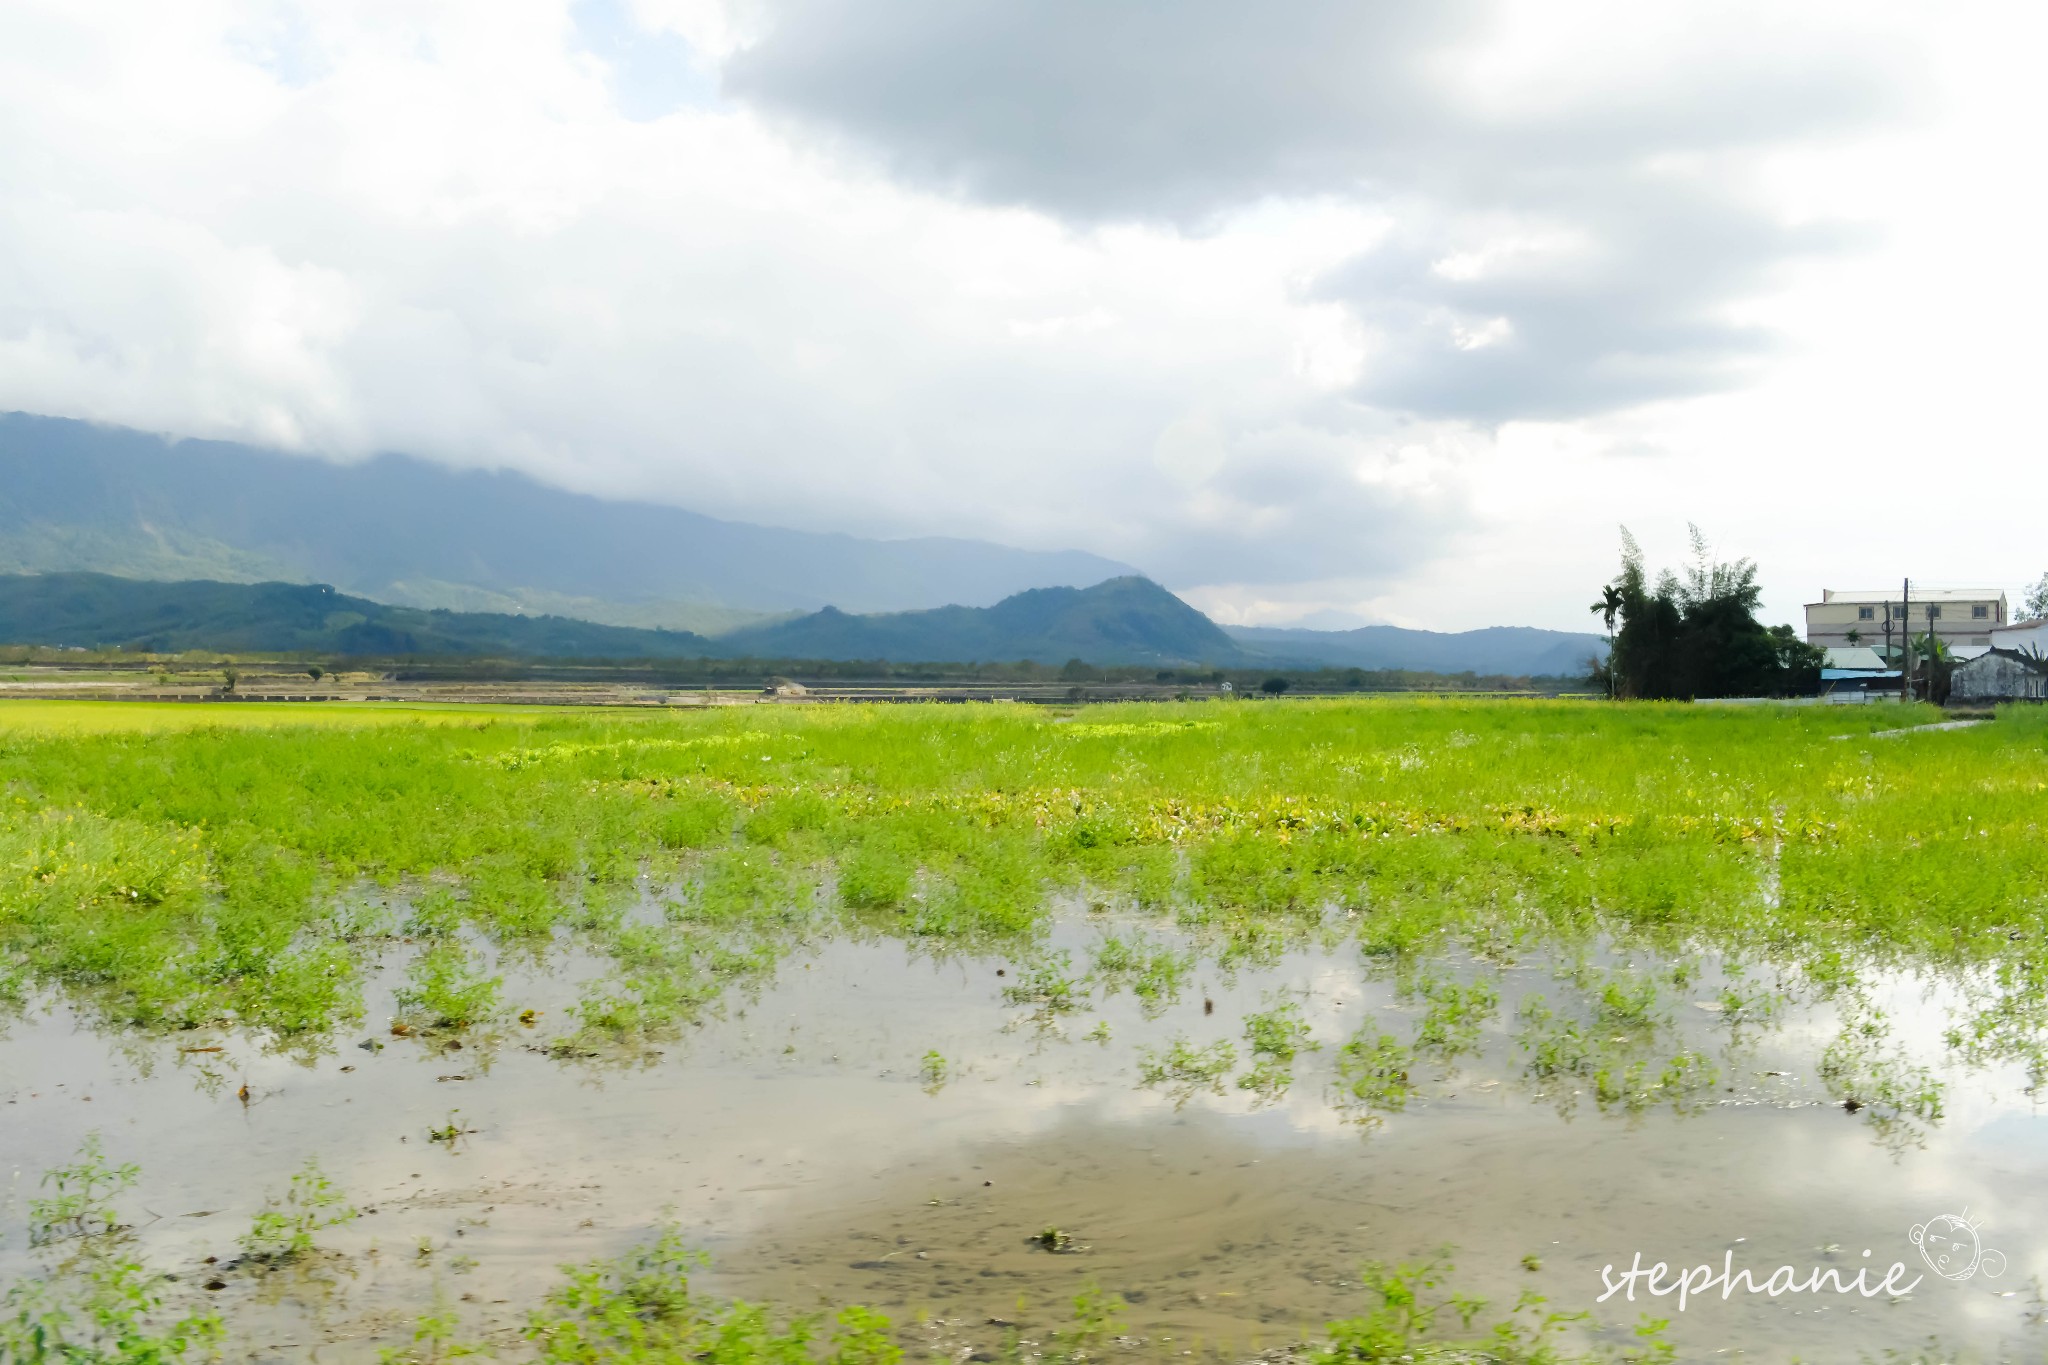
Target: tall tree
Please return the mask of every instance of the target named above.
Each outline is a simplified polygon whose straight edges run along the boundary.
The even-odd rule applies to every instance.
[[[1617,619],[1626,602],[1618,585],[1611,583],[1604,586],[1601,600],[1591,605],[1590,612],[1602,616],[1609,639],[1609,665],[1605,670],[1610,698],[1615,693],[1611,664]]]

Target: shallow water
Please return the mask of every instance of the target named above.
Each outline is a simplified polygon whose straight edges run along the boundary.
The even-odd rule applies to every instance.
[[[32,1266],[18,1230],[38,1173],[66,1159],[90,1130],[145,1173],[127,1208],[147,1260],[193,1285],[218,1272],[228,1286],[212,1295],[249,1359],[369,1361],[440,1295],[504,1340],[562,1262],[622,1251],[667,1215],[712,1256],[709,1287],[803,1311],[861,1300],[891,1312],[911,1339],[958,1357],[1058,1327],[1075,1292],[1091,1282],[1127,1298],[1126,1329],[1147,1354],[1240,1358],[1311,1338],[1326,1320],[1363,1309],[1358,1266],[1451,1250],[1455,1285],[1506,1306],[1525,1288],[1625,1330],[1643,1310],[1672,1319],[1683,1358],[1848,1360],[1930,1337],[2024,1360],[2048,1353],[2030,1282],[2048,1269],[2048,1125],[2015,1073],[1948,1069],[1939,1042],[1952,990],[1901,975],[1881,983],[1899,1049],[1943,1069],[1945,1114],[1938,1123],[1873,1124],[1873,1111],[1847,1112],[1814,1071],[1839,1022],[1829,1006],[1793,1005],[1765,1025],[1737,1026],[1713,1005],[1724,983],[1714,972],[1664,996],[1665,1042],[1709,1052],[1723,1074],[1679,1113],[1662,1101],[1604,1112],[1583,1084],[1535,1086],[1513,1037],[1523,996],[1569,997],[1555,965],[1532,960],[1500,974],[1503,1003],[1471,1056],[1420,1067],[1406,1108],[1379,1114],[1332,1096],[1337,1047],[1369,1016],[1405,1035],[1421,1008],[1347,947],[1292,951],[1261,967],[1202,964],[1156,1012],[1124,993],[1051,1016],[1002,998],[1024,964],[1005,957],[922,958],[895,941],[828,940],[785,958],[772,980],[652,1057],[561,1061],[535,1047],[592,964],[508,972],[506,1004],[542,1010],[540,1025],[450,1047],[363,1026],[310,1065],[259,1052],[247,1039],[115,1040],[80,1031],[62,1007],[31,1014],[0,1040],[0,1169],[11,1182],[0,1276]],[[1599,1302],[1606,1265],[1723,1262],[1754,1269],[1906,1265],[1922,1281],[1908,1298],[1784,1295]],[[334,1253],[301,1272],[220,1271],[253,1211],[312,1155],[365,1213],[320,1239]],[[1246,1014],[1294,1000],[1320,1049],[1297,1059],[1292,1087],[1270,1103],[1238,1088]],[[1936,1215],[1966,1211],[2008,1265],[1955,1283],[1928,1273],[1907,1233]],[[1177,1037],[1238,1040],[1240,1061],[1221,1089],[1140,1085],[1141,1055]],[[1054,933],[1080,973],[1106,922],[1074,913]],[[1052,1254],[1030,1240],[1049,1227],[1071,1236],[1072,1254]],[[371,993],[370,1020],[389,1015],[395,969]],[[427,1140],[453,1109],[464,1135],[452,1145]],[[920,1072],[932,1051],[948,1060],[943,1084]]]

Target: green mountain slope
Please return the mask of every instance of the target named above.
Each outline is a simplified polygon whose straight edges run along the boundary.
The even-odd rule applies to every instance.
[[[687,632],[619,627],[560,617],[458,612],[391,606],[312,584],[135,581],[97,573],[0,576],[0,644],[133,648],[161,653],[197,649],[337,655],[651,659],[706,656],[919,662],[1010,661],[1185,664],[1237,662],[1240,653],[1211,621],[1155,584],[1140,578],[1120,578],[1086,589],[1041,589],[1015,595],[990,608],[950,607],[911,613],[857,617],[830,609],[789,621],[754,627],[713,640]]]
[[[690,633],[613,627],[559,617],[461,613],[390,606],[338,593],[328,586],[278,583],[142,582],[94,573],[0,576],[0,643],[125,648],[151,651],[299,652],[322,655],[658,658],[697,657],[722,652],[710,641]]]
[[[986,608],[951,606],[916,612],[853,615],[830,608],[800,617],[749,626],[713,637],[687,631],[611,625],[559,615],[451,611],[385,604],[316,584],[141,581],[95,573],[0,575],[0,644],[129,648],[150,651],[296,652],[320,655],[585,659],[737,658],[908,663],[1065,663],[1247,668],[1353,667],[1513,673],[1570,672],[1561,661],[1581,656],[1577,639],[1555,632],[1501,630],[1460,636],[1401,631],[1395,640],[1368,632],[1226,631],[1160,586],[1140,577],[1116,578],[1086,589],[1052,588],[1025,591]]]
[[[853,615],[830,608],[794,620],[730,632],[718,640],[728,653],[781,658],[871,659],[893,661],[1007,662],[1026,659],[1049,664],[1079,658],[1091,663],[1230,664],[1242,660],[1243,652],[1207,617],[1148,579],[1128,575],[1085,588],[1044,588],[1019,593],[987,608],[949,607],[905,613]]]

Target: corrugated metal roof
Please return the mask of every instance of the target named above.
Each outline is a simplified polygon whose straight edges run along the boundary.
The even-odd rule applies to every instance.
[[[1881,671],[1888,667],[1875,649],[1865,646],[1853,647],[1830,647],[1825,652],[1825,667],[1832,670]]]

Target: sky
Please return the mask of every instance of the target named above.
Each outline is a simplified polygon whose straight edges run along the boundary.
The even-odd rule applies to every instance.
[[[2023,4],[1285,0],[189,0],[12,0],[0,9],[0,406],[350,460],[388,449],[766,524],[884,536],[944,534],[1099,553],[1136,565],[1226,623],[1584,628],[1628,525],[1655,565],[1679,561],[1695,522],[1721,554],[1759,561],[1767,620],[1791,620],[1823,590],[1897,582],[2021,589],[2048,571],[2048,468],[2035,416],[2047,352],[2039,140],[2048,94],[2036,71],[2048,10]]]

